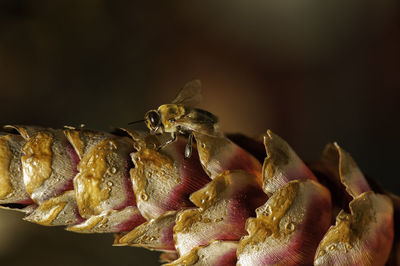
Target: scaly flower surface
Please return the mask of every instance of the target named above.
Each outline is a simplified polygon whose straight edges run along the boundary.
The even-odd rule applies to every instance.
[[[400,265],[399,198],[380,189],[366,179],[350,155],[336,144],[328,144],[320,160],[307,166],[284,140],[270,131],[265,134],[263,143],[236,136],[233,141],[220,134],[215,135],[193,132],[194,139],[191,156],[187,159],[187,139],[183,136],[163,147],[168,136],[125,131],[122,135],[69,127],[62,130],[27,126],[7,126],[8,133],[0,137],[0,207],[25,212],[25,220],[47,226],[66,226],[67,230],[80,233],[115,233],[114,245],[141,247],[164,252],[161,259],[169,265],[358,265]],[[265,147],[266,153],[261,161],[259,151]]]

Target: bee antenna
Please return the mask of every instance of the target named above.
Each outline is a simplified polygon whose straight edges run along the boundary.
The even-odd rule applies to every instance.
[[[147,121],[144,119],[140,119],[142,120],[139,120],[128,123],[128,125],[130,125],[142,122]]]

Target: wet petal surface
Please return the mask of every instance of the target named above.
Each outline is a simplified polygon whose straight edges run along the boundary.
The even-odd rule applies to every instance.
[[[246,224],[246,228],[249,234],[240,240],[237,254],[238,256],[238,265],[273,265],[277,264],[288,265],[305,265],[312,264],[316,248],[330,224],[331,218],[331,203],[330,194],[328,190],[316,182],[311,180],[295,180],[286,184],[272,195],[264,205],[257,209],[257,218],[249,218]]]
[[[267,155],[264,162],[262,171],[263,177],[263,190],[269,195],[271,195],[287,183],[293,180],[311,179],[312,180],[317,181],[314,175],[292,149],[288,144],[288,143],[275,134],[268,130],[266,135],[264,137],[264,144],[266,149]]]
[[[209,265],[218,266],[232,266],[236,265],[237,260],[236,253],[238,242],[234,241],[214,241],[209,244],[205,246],[201,246],[193,248],[189,253],[175,261],[166,265],[166,266],[189,265],[205,266]]]
[[[24,185],[27,192],[34,201],[39,204],[50,198],[60,195],[64,191],[72,189],[72,181],[77,172],[76,167],[78,159],[70,144],[64,134],[62,130],[46,129],[38,127],[12,126],[8,126],[8,128],[13,128],[17,130],[26,141],[22,148],[23,155],[21,157]]]
[[[84,220],[79,214],[79,213],[75,198],[75,194],[73,190],[65,192],[59,196],[50,199],[46,201],[41,204],[29,215],[24,218],[25,220],[43,225],[50,226],[69,225],[76,224]]]
[[[101,134],[95,137],[91,131],[82,130],[78,132],[75,139],[73,139],[73,145],[75,149],[83,151],[80,155],[82,159],[78,165],[78,173],[74,179],[74,186],[80,214],[85,218],[89,218],[94,215],[98,215],[104,211],[113,210],[120,210],[128,206],[136,206],[136,203],[129,174],[129,170],[131,166],[129,155],[133,150],[133,142],[128,138],[114,137]],[[86,135],[91,136],[91,142],[85,142]]]
[[[28,193],[26,192],[25,187],[23,180],[21,158],[23,155],[22,148],[26,141],[25,142],[24,138],[18,135],[10,135],[12,134],[0,137],[0,204],[15,203],[24,202],[28,203],[32,201]]]
[[[161,150],[157,150],[152,147],[149,148],[143,145],[138,147],[138,151],[131,154],[135,167],[130,172],[134,190],[138,206],[143,215],[147,219],[155,218],[167,211],[178,210],[185,207],[191,207],[195,205],[189,200],[189,195],[200,189],[206,184],[211,181],[202,168],[195,147],[190,158],[184,158],[184,152],[186,144],[186,140],[180,139],[175,142],[168,145]]]
[[[349,205],[350,213],[348,213],[343,210],[336,216],[336,224],[330,228],[319,245],[315,258],[315,265],[384,265],[388,259],[392,245],[394,232],[393,217],[393,205],[391,200],[387,196],[374,193],[370,188],[363,175],[349,154],[342,149],[336,144],[327,147],[332,153],[336,150],[339,160],[338,171],[340,180],[346,188],[346,190],[353,198]]]
[[[137,227],[136,228],[120,238],[118,242],[119,245],[125,245],[143,247],[153,250],[166,251],[175,251],[173,236],[173,228],[175,224],[176,214],[178,213],[171,211],[164,214],[157,218],[151,220]]]
[[[191,199],[198,208],[181,211],[178,215],[174,232],[174,237],[177,249],[180,255],[188,253],[192,248],[202,245],[206,245],[213,240],[239,240],[241,236],[245,234],[245,223],[248,217],[255,215],[255,209],[267,200],[267,195],[264,194],[258,183],[257,177],[245,171],[237,170],[235,171],[226,171],[214,178],[207,186],[191,195]]]
[[[243,170],[253,174],[259,178],[261,185],[261,165],[256,158],[242,148],[231,141],[227,138],[222,136],[210,136],[193,132],[197,142],[197,147],[200,159],[201,162],[205,170],[212,179],[221,173],[226,170]]]

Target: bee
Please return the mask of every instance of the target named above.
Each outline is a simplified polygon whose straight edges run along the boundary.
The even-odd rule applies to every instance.
[[[171,139],[167,141],[158,148],[160,149],[177,140],[177,134],[188,135],[188,141],[185,150],[185,158],[190,158],[192,151],[193,132],[213,136],[219,135],[220,133],[218,129],[218,118],[210,112],[200,109],[194,107],[201,101],[201,84],[199,80],[193,80],[185,85],[178,94],[172,103],[159,106],[157,110],[151,110],[146,113],[144,119],[146,125],[153,134],[171,133]]]

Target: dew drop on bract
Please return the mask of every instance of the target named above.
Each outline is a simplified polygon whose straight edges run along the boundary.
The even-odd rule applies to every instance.
[[[295,224],[291,222],[288,222],[285,226],[286,231],[289,233],[294,231],[295,229]]]
[[[144,193],[141,193],[140,197],[143,201],[147,201],[148,199],[148,195],[147,194],[143,192]]]
[[[327,249],[330,251],[332,251],[336,250],[336,245],[335,244],[331,244],[330,247],[329,245]]]

